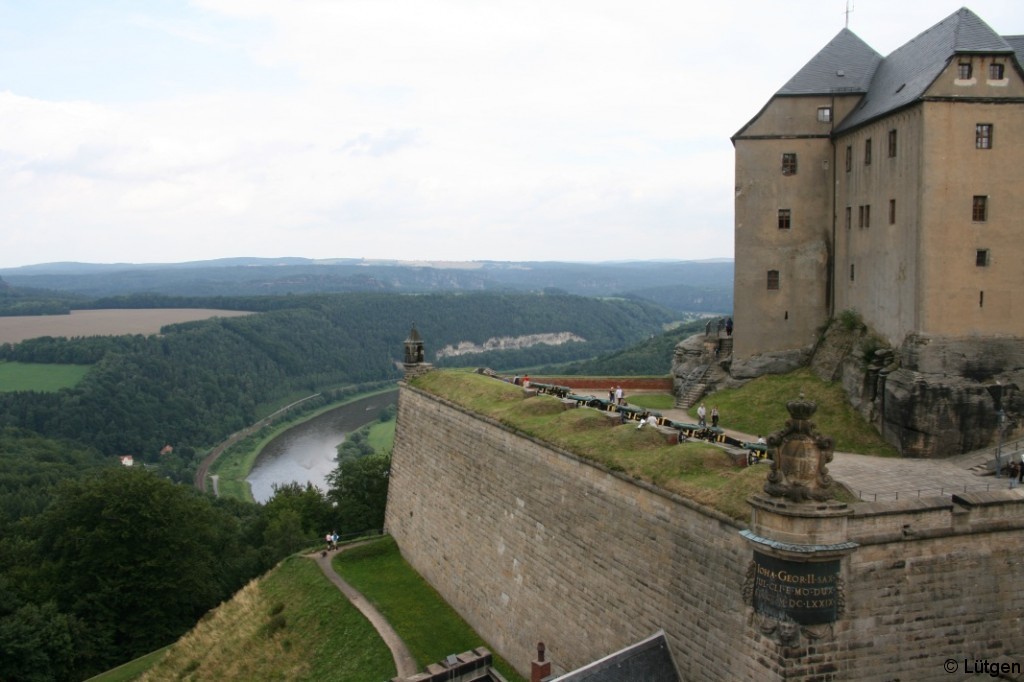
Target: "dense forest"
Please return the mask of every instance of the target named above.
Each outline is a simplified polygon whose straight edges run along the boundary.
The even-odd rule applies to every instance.
[[[281,558],[316,542],[327,527],[349,533],[379,526],[389,464],[386,453],[343,455],[326,490],[285,484],[265,506],[203,496],[184,483],[205,449],[290,400],[320,392],[322,402],[398,379],[404,341],[414,323],[430,352],[465,341],[480,345],[490,338],[569,332],[583,341],[448,358],[444,362],[501,369],[578,361],[619,350],[644,339],[658,338],[673,315],[663,308],[637,299],[598,299],[562,294],[354,294],[203,299],[201,306],[261,311],[252,315],[170,325],[154,336],[39,338],[0,346],[0,361],[85,364],[91,367],[79,385],[53,393],[24,391],[0,394],[0,679],[37,680],[80,679],[175,640],[208,610]],[[107,302],[147,301],[153,307],[188,307],[190,301],[147,294]],[[149,466],[130,469],[115,464],[124,453]]]

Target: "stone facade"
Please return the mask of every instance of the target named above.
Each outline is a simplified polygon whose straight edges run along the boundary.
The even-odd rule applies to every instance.
[[[840,616],[832,623],[805,625],[784,622],[754,610],[747,591],[754,553],[741,523],[658,488],[605,469],[408,386],[401,386],[386,524],[406,559],[500,654],[527,675],[536,641],[544,641],[556,674],[572,670],[664,629],[683,680],[951,680],[943,666],[951,659],[962,673],[977,660],[1021,666],[1024,636],[1018,617],[1024,610],[1024,494],[1019,489],[957,497],[852,505],[840,513],[827,541],[848,543],[851,549],[838,560]],[[808,513],[791,517],[762,502],[755,532],[821,540]]]
[[[1001,338],[1024,346],[1024,304],[1017,292],[1024,290],[1024,243],[1019,216],[1024,212],[1024,171],[1017,162],[1024,136],[1024,38],[999,35],[964,7],[884,58],[845,28],[781,89],[734,138],[736,174],[735,217],[735,316],[737,328],[732,369],[743,376],[771,370],[771,356],[807,352],[828,320],[843,311],[855,311],[886,345],[899,350],[919,336],[951,344]],[[941,405],[960,390],[924,375],[914,377],[914,386],[893,391],[881,421],[882,433],[905,453],[926,456],[963,451],[945,447],[949,442],[986,443],[994,439],[992,429],[952,433],[912,414]],[[981,403],[967,394],[968,403],[952,411],[969,411]],[[970,426],[971,419],[954,420],[953,428]],[[918,405],[890,401],[917,399]]]

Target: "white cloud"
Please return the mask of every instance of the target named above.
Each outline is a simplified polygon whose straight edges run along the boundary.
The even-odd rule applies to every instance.
[[[0,232],[0,267],[48,261],[172,261],[243,255],[361,256],[386,258],[594,260],[655,257],[706,258],[732,255],[733,152],[729,139],[782,84],[842,28],[844,2],[767,3],[745,0],[708,6],[648,0],[634,2],[409,0],[208,0],[138,5],[99,1],[77,10],[40,0],[18,11],[1,8],[0,59],[14,70],[0,97],[0,193],[5,225]],[[899,4],[860,0],[850,27],[884,55],[957,9],[959,0],[910,0]],[[1015,1],[983,0],[971,8],[1003,34],[1023,32]]]

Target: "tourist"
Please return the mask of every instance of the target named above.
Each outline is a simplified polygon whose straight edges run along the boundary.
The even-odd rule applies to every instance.
[[[624,404],[623,394],[623,390],[621,386],[617,386],[615,390],[615,404],[620,405]]]
[[[719,411],[717,405],[714,405],[711,412],[712,423],[712,427],[717,428],[719,420]]]
[[[698,422],[700,426],[706,426],[706,408],[704,403],[701,403],[697,410]]]
[[[522,380],[522,386],[525,388],[529,388],[530,384],[530,378],[528,374],[525,374]]]
[[[726,320],[725,327],[727,336],[731,336],[733,331],[733,321],[731,317]]]
[[[613,386],[609,388],[608,396],[609,394],[609,403],[615,402],[615,387]]]

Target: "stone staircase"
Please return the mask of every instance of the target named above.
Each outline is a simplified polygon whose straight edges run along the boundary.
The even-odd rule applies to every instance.
[[[705,380],[713,364],[710,362],[694,369],[687,377],[683,383],[677,396],[675,406],[678,409],[688,409],[698,402],[708,388]]]
[[[693,369],[683,382],[676,397],[675,408],[680,409],[688,409],[698,402],[704,395],[708,387],[708,376],[716,363],[731,356],[733,349],[733,337],[720,335],[715,346],[716,352],[709,361]]]

